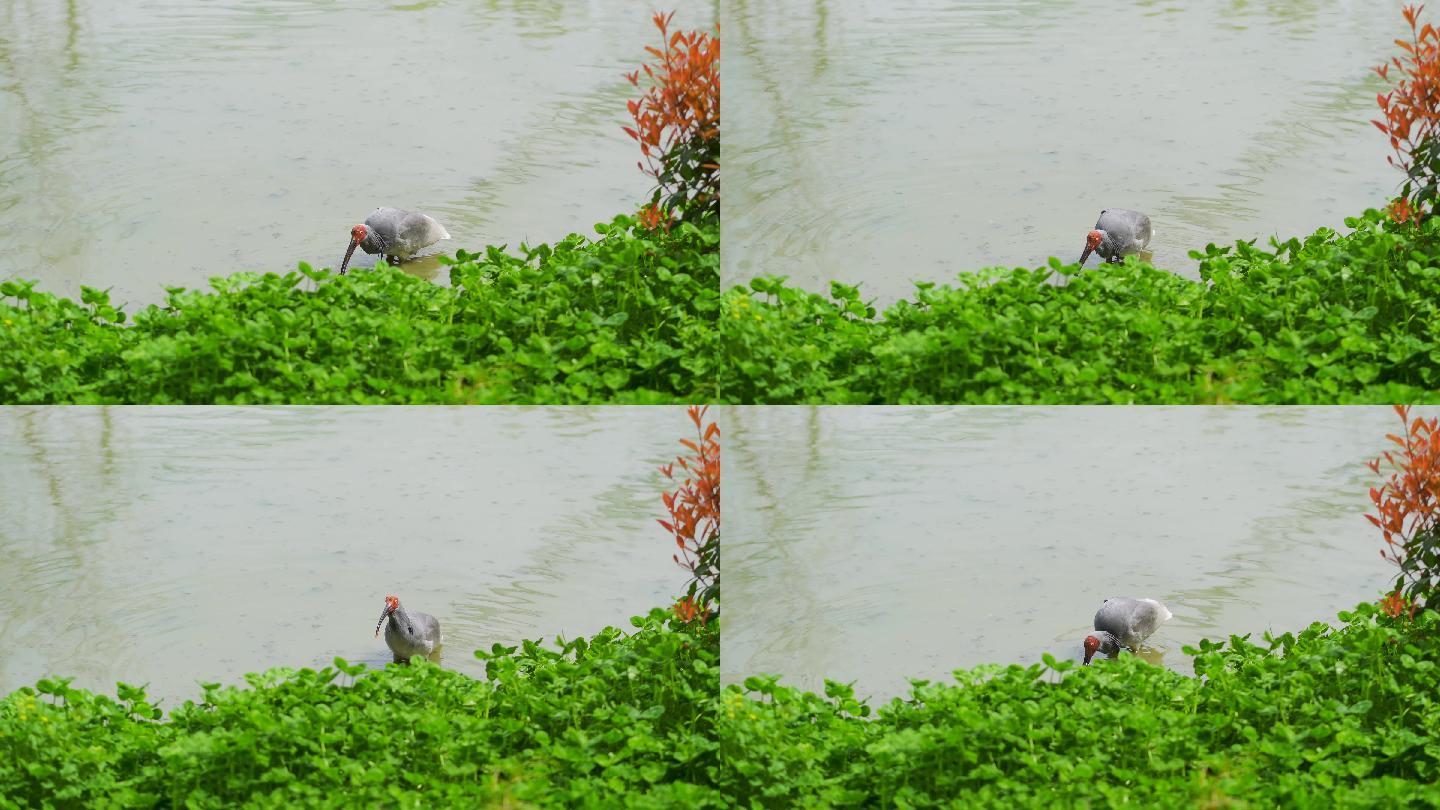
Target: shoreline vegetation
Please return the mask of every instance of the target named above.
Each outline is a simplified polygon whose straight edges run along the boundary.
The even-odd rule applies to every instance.
[[[719,624],[683,621],[659,608],[631,619],[632,633],[609,627],[586,639],[523,642],[518,648],[498,645],[474,654],[487,662],[485,681],[422,660],[372,671],[337,658],[332,668],[274,669],[245,676],[247,688],[202,683],[202,696],[162,714],[140,687],[119,683],[116,698],[71,687],[67,679],[45,679],[0,700],[0,807],[94,806],[331,806],[338,803],[412,807],[483,803],[504,806],[604,805],[642,807],[724,807],[714,786],[719,765],[713,728],[718,691]]]
[[[1383,539],[1381,557],[1398,569],[1387,595],[1339,614],[1338,627],[1317,621],[1298,633],[1235,636],[1186,648],[1194,678],[1125,654],[1084,667],[1043,652],[1041,662],[956,669],[948,683],[913,679],[908,693],[876,707],[856,698],[854,685],[825,681],[824,695],[783,685],[775,675],[754,675],[724,688],[719,717],[722,792],[748,807],[945,807],[961,796],[968,806],[1151,806],[1362,807],[1440,804],[1440,625],[1436,594],[1440,574],[1440,418],[1413,417],[1410,406],[1395,406],[1403,428],[1385,437],[1391,449],[1365,465],[1384,482],[1367,490],[1375,513],[1366,515]]]
[[[35,280],[7,280],[0,290],[0,404],[691,404],[715,399],[720,233],[720,30],[671,31],[674,12],[651,17],[660,42],[644,48],[646,62],[623,77],[639,94],[626,102],[630,126],[620,127],[642,153],[637,167],[655,184],[635,214],[595,225],[599,239],[572,234],[552,244],[489,247],[439,258],[450,267],[450,288],[411,277],[382,263],[373,271],[341,276],[302,263],[294,273],[241,273],[210,279],[210,291],[168,287],[166,300],[131,315],[110,302],[108,291],[83,286],[79,301],[42,291]]]
[[[0,697],[0,808],[75,806],[295,807],[304,806],[529,806],[729,807],[716,787],[720,768],[715,720],[720,692],[720,429],[702,406],[686,409],[696,439],[680,439],[683,452],[659,469],[668,482],[660,497],[666,519],[656,519],[687,582],[673,604],[630,619],[630,633],[610,626],[586,638],[523,641],[473,652],[485,665],[484,679],[449,670],[420,656],[375,670],[337,658],[325,668],[276,668],[243,676],[246,687],[201,683],[202,696],[164,713],[141,686],[118,682],[115,697],[72,687],[70,678],[49,677]]]
[[[85,287],[79,302],[38,290],[33,282],[0,282],[0,401],[11,404],[112,403],[146,404],[581,403],[687,403],[708,398],[718,300],[719,222],[645,228],[627,215],[596,226],[597,238],[572,235],[556,243],[447,256],[452,287],[436,285],[387,266],[342,277],[304,265],[289,274],[242,273],[211,280],[212,291],[170,289],[165,303],[148,305],[132,317],[111,304],[106,292]]]
[[[720,707],[722,793],[749,807],[942,806],[959,797],[976,806],[1212,806],[1395,806],[1409,802],[1440,804],[1440,650],[1434,643],[1440,616],[1429,610],[1411,620],[1389,617],[1373,604],[1361,604],[1334,628],[1322,623],[1257,642],[1241,636],[1184,650],[1194,658],[1194,678],[1128,656],[1083,668],[1051,657],[1034,665],[993,665],[955,671],[953,683],[913,681],[910,693],[875,708],[855,698],[853,686],[827,681],[824,696],[780,684],[774,676],[754,676],[725,688]]]
[[[1047,267],[988,270],[961,276],[956,286],[918,283],[914,296],[877,313],[855,287],[832,281],[829,297],[788,285],[782,276],[762,277],[724,292],[721,308],[720,401],[752,404],[967,404],[1208,403],[1296,404],[1440,402],[1440,228],[1432,218],[1420,224],[1397,223],[1372,209],[1344,223],[1354,231],[1343,235],[1325,227],[1305,238],[1272,243],[1268,251],[1246,242],[1190,254],[1200,261],[1200,281],[1192,281],[1136,260],[1079,272],[1053,258]],[[1062,272],[1070,277],[1063,287],[1052,282]]]
[[[1389,90],[1376,96],[1380,117],[1371,122],[1389,142],[1388,164],[1404,177],[1384,212],[1371,209],[1345,221],[1349,234],[1322,227],[1304,238],[1270,239],[1268,250],[1250,240],[1189,253],[1200,264],[1197,282],[1154,267],[1134,256],[1087,272],[1052,257],[1043,268],[986,268],[946,284],[917,282],[914,294],[878,312],[857,287],[832,279],[828,296],[788,284],[783,267],[724,292],[721,313],[720,402],[754,404],[1357,404],[1440,402],[1440,234],[1433,215],[1440,191],[1440,28],[1418,21],[1424,7],[1408,3],[1402,10],[1411,37],[1395,41],[1400,51],[1374,70]]]
[[[956,285],[917,281],[915,294],[878,313],[855,286],[832,280],[827,296],[787,284],[782,274],[759,278],[724,292],[720,314],[720,401],[729,404],[965,405],[1122,404],[1391,404],[1395,402],[1440,402],[1440,231],[1433,214],[1440,190],[1440,29],[1418,20],[1425,7],[1407,3],[1402,12],[1411,38],[1394,40],[1400,51],[1374,70],[1391,91],[1376,95],[1381,117],[1371,122],[1390,142],[1389,164],[1403,174],[1398,195],[1385,207],[1345,221],[1345,236],[1328,228],[1261,248],[1253,241],[1190,252],[1200,264],[1200,281],[1187,280],[1134,258],[1086,272],[1052,257],[1046,267],[984,270],[960,276]]]

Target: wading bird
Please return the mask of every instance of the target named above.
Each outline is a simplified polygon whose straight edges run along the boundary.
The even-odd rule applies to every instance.
[[[374,633],[379,637],[380,627],[389,619],[385,632],[385,640],[397,663],[407,662],[414,655],[428,656],[442,643],[439,622],[435,617],[424,613],[407,613],[401,606],[397,596],[390,595],[385,598],[385,605]]]
[[[441,240],[447,240],[451,238],[446,229],[430,216],[419,212],[411,212],[393,208],[377,208],[363,223],[352,226],[350,243],[340,267],[340,274],[345,275],[351,256],[358,245],[366,254],[382,254],[388,263],[394,265]]]
[[[1092,252],[1097,253],[1108,262],[1119,263],[1123,261],[1123,256],[1140,252],[1148,246],[1152,236],[1151,218],[1142,213],[1127,209],[1111,208],[1102,210],[1095,226],[1087,235],[1085,247],[1078,264],[1083,264]]]
[[[1097,651],[1112,657],[1116,656],[1122,647],[1133,651],[1164,622],[1172,618],[1171,612],[1157,600],[1146,598],[1113,597],[1105,600],[1093,619],[1095,632],[1084,639],[1084,663],[1088,665]]]

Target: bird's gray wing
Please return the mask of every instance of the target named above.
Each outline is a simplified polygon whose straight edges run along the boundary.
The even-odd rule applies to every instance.
[[[399,237],[401,244],[412,253],[420,250],[444,238],[449,238],[448,234],[442,226],[432,218],[422,213],[417,212],[407,214],[400,224]]]
[[[1134,632],[1136,632],[1141,640],[1147,638],[1155,632],[1162,623],[1171,618],[1171,612],[1155,599],[1137,599],[1137,609],[1135,613]]]
[[[381,231],[388,239],[399,233],[405,219],[409,213],[400,209],[385,207],[378,208],[366,218],[365,223],[368,227]]]
[[[370,231],[370,235],[362,245],[367,253],[379,253],[392,254],[399,242],[399,235],[403,220],[408,212],[393,208],[383,207],[377,209],[365,219],[365,224]]]
[[[1131,617],[1134,612],[1136,600],[1126,597],[1113,597],[1105,600],[1095,615],[1094,620],[1094,629],[1109,632],[1124,641],[1129,635],[1131,628]]]
[[[440,627],[438,620],[433,615],[425,614],[420,621],[422,637],[434,640],[438,642],[441,638]]]

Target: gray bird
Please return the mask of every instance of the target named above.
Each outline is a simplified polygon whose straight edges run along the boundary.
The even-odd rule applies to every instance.
[[[1152,236],[1151,219],[1145,214],[1128,209],[1110,208],[1102,210],[1094,229],[1087,234],[1086,245],[1078,264],[1083,264],[1092,252],[1096,252],[1108,262],[1121,264],[1124,256],[1139,252],[1148,246]]]
[[[1116,656],[1122,646],[1133,651],[1164,622],[1172,618],[1171,612],[1157,600],[1146,598],[1113,597],[1105,600],[1093,619],[1095,633],[1086,637],[1083,643],[1085,653],[1084,662],[1087,666],[1097,651],[1112,657]]]
[[[340,274],[344,276],[351,256],[358,245],[366,254],[382,254],[388,263],[394,265],[441,240],[447,240],[451,238],[446,229],[430,216],[419,212],[411,212],[393,208],[382,207],[377,209],[361,224],[355,225],[351,230],[351,241],[341,265]]]
[[[408,662],[412,655],[429,656],[441,643],[440,625],[436,618],[428,614],[418,612],[411,614],[404,610],[396,596],[390,595],[385,598],[385,606],[378,622],[375,633],[378,638],[381,625],[390,619],[385,631],[385,640],[393,655],[396,663]]]

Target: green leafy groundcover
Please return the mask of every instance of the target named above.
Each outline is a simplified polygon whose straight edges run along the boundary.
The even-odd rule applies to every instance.
[[[721,401],[753,403],[1369,403],[1440,402],[1440,218],[1433,218],[1419,231],[1395,225],[1373,210],[1345,224],[1355,232],[1342,236],[1328,229],[1263,250],[1248,243],[1199,253],[1201,282],[1188,280],[1135,260],[1072,275],[1064,287],[1052,283],[1062,265],[964,275],[958,288],[921,283],[913,300],[901,300],[878,316],[855,288],[833,282],[830,298],[785,285],[783,277],[760,278],[726,293],[721,308]]]
[[[157,403],[692,402],[713,396],[720,226],[681,224],[668,234],[639,229],[631,217],[619,217],[597,227],[598,240],[573,235],[553,245],[522,246],[518,256],[492,246],[484,256],[459,251],[451,269],[452,287],[441,287],[386,267],[341,277],[306,267],[285,275],[244,273],[212,280],[213,292],[171,289],[165,304],[149,306],[129,320],[100,290],[84,289],[80,303],[39,291],[33,281],[0,283],[0,403]]]
[[[229,807],[244,802],[273,807],[314,806],[372,807],[553,806],[715,807],[723,804],[714,788],[718,765],[714,721],[718,692],[719,635],[715,628],[679,625],[664,610],[631,620],[638,630],[628,636],[613,628],[551,649],[534,642],[485,653],[488,680],[479,680],[425,662],[367,672],[341,661],[323,670],[275,670],[247,677],[250,689],[205,684],[203,699],[173,710],[165,720],[137,688],[121,685],[117,700],[73,688],[60,679],[17,690],[0,701],[0,806],[150,806]]]
[[[1440,805],[1440,644],[1440,617],[1429,611],[1407,627],[1378,614],[1373,605],[1361,605],[1335,628],[1322,624],[1257,645],[1233,636],[1227,644],[1204,642],[1194,654],[1195,679],[1126,656],[1085,668],[1062,662],[956,671],[953,685],[916,681],[908,697],[885,704],[874,717],[848,686],[827,682],[827,698],[778,684],[770,677],[749,678],[744,687],[727,686],[719,708],[723,790],[747,807],[931,806],[962,798],[955,806],[1318,807]]]

